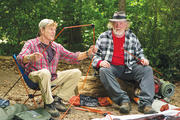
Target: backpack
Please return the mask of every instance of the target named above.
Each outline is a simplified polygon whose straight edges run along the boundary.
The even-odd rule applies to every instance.
[[[4,108],[0,108],[0,119],[3,120],[12,120],[12,119],[14,116],[16,114],[23,111],[27,111],[28,109],[25,105],[19,104],[14,104],[16,105],[12,105],[7,107],[3,109]]]
[[[112,100],[108,97],[96,97],[88,96],[80,94],[79,96],[72,96],[74,97],[70,98],[69,103],[74,105],[75,106],[84,106],[95,107],[100,105],[101,106],[108,106],[112,105]]]
[[[51,116],[46,110],[42,108],[37,108],[39,109],[25,111],[17,113],[14,117],[13,120],[53,120],[51,117]]]

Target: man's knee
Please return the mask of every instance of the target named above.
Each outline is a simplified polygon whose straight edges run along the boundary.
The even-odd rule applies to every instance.
[[[50,80],[51,79],[51,75],[50,71],[46,69],[41,69],[43,70],[39,70],[41,71],[40,76],[42,78],[48,78]]]
[[[151,66],[143,66],[139,65],[134,69],[136,70],[136,74],[141,76],[147,73],[151,73],[152,74],[153,73],[152,68]]]
[[[70,77],[74,79],[70,79],[68,80],[75,82],[73,83],[78,83],[78,80],[79,82],[81,75],[82,77],[82,72],[78,69],[72,69],[71,74],[70,72]]]
[[[79,69],[73,69],[73,74],[79,77],[83,74],[82,73]]]
[[[151,72],[152,74],[153,71],[151,66],[146,66],[144,69],[145,72]]]
[[[110,72],[110,70],[111,69],[102,67],[99,69],[99,74],[102,75],[100,74],[105,74]]]

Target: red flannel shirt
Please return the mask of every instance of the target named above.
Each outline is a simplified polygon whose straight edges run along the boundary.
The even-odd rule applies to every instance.
[[[55,54],[51,62],[49,64],[48,58],[48,54],[45,50],[44,54],[43,52],[45,48],[40,41],[38,37],[37,38],[29,40],[25,43],[21,51],[17,57],[18,62],[24,67],[27,74],[29,74],[31,71],[35,71],[43,69],[47,69],[51,72],[52,76],[52,80],[56,79],[57,75],[56,72],[58,65],[58,61],[60,60],[64,60],[65,62],[69,62],[73,64],[78,64],[79,62],[77,58],[79,54],[79,52],[74,53],[69,51],[65,49],[62,45],[55,42],[52,42],[51,46]],[[38,52],[43,54],[43,58],[38,61],[34,61],[29,63],[24,64],[23,61],[24,56],[27,55],[34,53],[34,52]]]

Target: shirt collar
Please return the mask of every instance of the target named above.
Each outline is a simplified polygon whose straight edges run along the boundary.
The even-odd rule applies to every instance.
[[[43,43],[39,40],[39,37],[36,38],[37,42],[37,45],[42,46],[44,47],[45,46],[41,44]],[[51,47],[54,48],[55,48],[54,41],[51,43]]]

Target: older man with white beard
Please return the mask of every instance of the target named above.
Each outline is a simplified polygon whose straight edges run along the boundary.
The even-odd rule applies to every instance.
[[[112,19],[109,19],[108,28],[110,30],[108,30],[101,34],[96,42],[96,47],[99,49],[93,59],[93,67],[99,70],[100,81],[101,81],[107,91],[107,92],[109,96],[115,103],[119,105],[119,111],[122,113],[129,113],[131,109],[130,101],[129,97],[126,92],[122,90],[116,78],[119,78],[125,81],[134,81],[138,83],[141,90],[141,92],[139,96],[140,100],[138,107],[138,111],[143,112],[141,113],[148,114],[154,113],[156,112],[152,109],[152,105],[154,98],[155,93],[154,92],[154,84],[153,73],[152,69],[149,65],[149,61],[144,57],[143,50],[139,41],[135,34],[129,29],[129,23],[126,18],[125,12],[121,11],[119,12],[115,12]],[[137,56],[136,57],[140,59],[142,60],[140,61],[139,61],[131,55]]]

